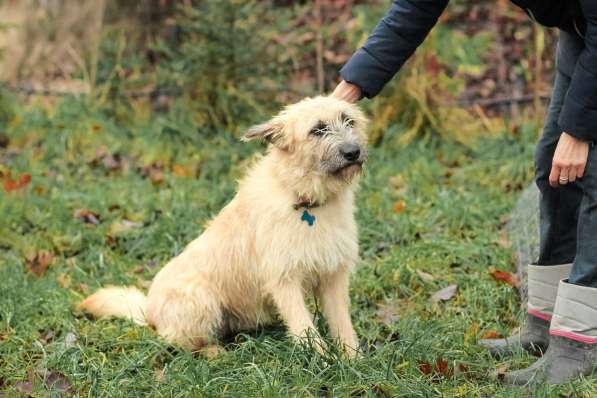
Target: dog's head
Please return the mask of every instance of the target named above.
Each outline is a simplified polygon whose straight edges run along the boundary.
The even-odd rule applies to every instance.
[[[272,145],[272,151],[276,151],[288,161],[289,165],[303,176],[314,179],[321,179],[331,187],[339,182],[348,183],[361,172],[363,165],[367,158],[367,140],[365,133],[367,121],[364,115],[356,105],[329,97],[320,96],[313,98],[308,98],[287,107],[270,121],[250,128],[242,139],[249,140],[259,138],[269,141]]]

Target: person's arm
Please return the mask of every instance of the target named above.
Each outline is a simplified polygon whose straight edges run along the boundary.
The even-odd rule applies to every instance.
[[[357,100],[362,96],[369,98],[376,96],[384,86],[398,71],[405,62],[422,42],[436,23],[439,17],[446,7],[449,0],[394,0],[392,6],[379,23],[362,48],[356,51],[340,71],[343,81],[334,92],[334,96],[344,99],[352,99],[356,90],[360,91]]]
[[[587,162],[589,149],[589,142],[597,142],[597,2],[593,0],[585,0],[580,2],[587,22],[587,28],[584,40],[585,48],[582,52],[576,65],[572,78],[571,84],[563,105],[558,122],[563,132],[557,145],[552,164],[552,168],[549,179],[552,186],[564,185],[583,176]]]
[[[562,130],[578,139],[585,141],[597,141],[597,0],[585,0],[581,2],[584,14],[587,21],[587,27],[585,37],[585,48],[582,52],[576,65],[569,90],[566,97],[559,119],[559,124]]]

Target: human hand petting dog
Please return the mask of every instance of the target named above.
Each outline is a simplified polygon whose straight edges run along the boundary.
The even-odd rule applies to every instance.
[[[582,178],[587,163],[589,148],[589,143],[578,139],[564,132],[561,135],[557,145],[552,163],[552,167],[549,180],[551,186],[556,187],[576,181],[577,178]]]
[[[356,103],[362,96],[361,89],[357,86],[344,80],[342,80],[336,87],[331,95],[334,98],[346,101],[350,103]]]

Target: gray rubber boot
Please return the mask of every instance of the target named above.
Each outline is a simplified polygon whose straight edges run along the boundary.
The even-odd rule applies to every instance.
[[[493,357],[499,357],[512,354],[518,350],[522,349],[535,354],[541,354],[545,352],[549,344],[549,332],[550,322],[532,315],[527,315],[527,319],[520,333],[520,334],[500,339],[485,339],[479,341],[479,345],[488,349]]]
[[[558,336],[551,336],[549,346],[545,354],[541,358],[528,368],[521,370],[506,373],[503,377],[503,382],[508,384],[521,386],[534,383],[564,384],[573,380],[582,375],[587,376],[592,374],[597,364],[597,344],[587,344]]]
[[[597,367],[597,288],[592,288],[570,284],[563,281],[560,284],[550,330],[550,339],[549,346],[544,356],[528,368],[507,373],[503,377],[503,381],[508,384],[523,385],[534,383],[565,384],[582,375],[587,376],[592,374]]]
[[[515,335],[504,339],[490,339],[480,340],[479,344],[489,350],[492,355],[498,357],[511,354],[519,350],[526,350],[535,354],[541,354],[546,351],[549,344],[549,327],[557,295],[559,282],[563,279],[568,277],[573,264],[566,264],[562,265],[546,266],[528,265],[528,312],[527,319],[519,335]]]

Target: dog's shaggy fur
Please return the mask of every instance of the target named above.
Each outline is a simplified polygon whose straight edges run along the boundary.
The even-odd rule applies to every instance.
[[[117,316],[129,318],[141,324],[150,324],[166,340],[188,349],[200,349],[216,342],[222,335],[270,322],[277,311],[293,336],[304,337],[315,332],[310,313],[305,304],[305,293],[314,289],[319,298],[332,335],[352,354],[356,353],[357,341],[350,317],[348,289],[350,273],[358,258],[357,228],[354,217],[354,192],[357,178],[366,159],[365,117],[356,106],[326,96],[306,99],[288,107],[270,121],[250,129],[244,136],[245,140],[260,138],[271,142],[267,155],[260,159],[241,182],[236,196],[209,224],[203,233],[174,258],[156,275],[146,297],[135,288],[109,287],[100,290],[80,303],[79,308],[99,317]],[[302,217],[306,211],[316,218],[312,226]]]

